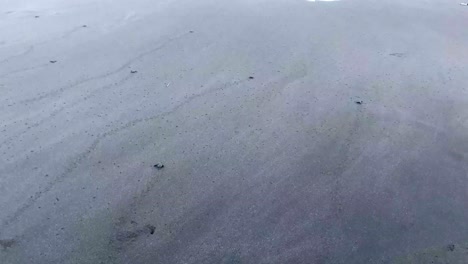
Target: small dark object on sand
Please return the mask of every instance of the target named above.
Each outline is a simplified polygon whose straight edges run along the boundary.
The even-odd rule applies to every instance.
[[[137,71],[135,70],[131,70],[132,75],[133,73],[137,73]]]
[[[396,57],[401,58],[405,57],[405,53],[391,53],[388,55]]]
[[[51,60],[50,63],[56,63],[58,61],[54,60]]]
[[[88,26],[86,25],[82,25],[83,28],[86,28]]]
[[[155,232],[156,227],[152,225],[147,225],[147,227],[149,230],[151,235],[153,235]]]
[[[159,169],[157,170],[164,168],[164,166],[165,165],[161,164],[158,163],[153,166],[153,167]]]
[[[364,104],[363,103],[362,99],[361,101],[355,101],[356,104],[360,105]]]
[[[7,249],[13,247],[16,243],[16,241],[12,239],[0,239],[0,245],[3,249]]]
[[[255,78],[252,76],[247,77],[251,80]]]
[[[35,18],[39,18],[38,14],[37,16],[36,14]]]
[[[195,32],[191,30],[190,32],[189,30],[189,33],[193,33]]]
[[[451,245],[448,245],[447,249],[450,251],[454,251],[455,249],[455,245],[453,244],[449,244]]]

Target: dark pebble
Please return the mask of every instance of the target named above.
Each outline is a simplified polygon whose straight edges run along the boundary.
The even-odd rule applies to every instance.
[[[54,60],[51,60],[50,63],[56,63],[58,61]]]
[[[137,73],[137,71],[135,70],[131,70],[132,75],[133,73]]]
[[[250,81],[251,80],[255,78],[253,76],[249,76]]]
[[[361,105],[363,104],[363,101],[355,101],[356,104]]]

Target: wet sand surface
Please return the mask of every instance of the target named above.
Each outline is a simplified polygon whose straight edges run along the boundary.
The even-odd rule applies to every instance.
[[[455,1],[386,1],[348,0],[333,2],[314,2],[294,0],[182,1],[7,0],[0,8],[0,263],[224,263],[468,263],[468,35],[467,31],[468,9]]]

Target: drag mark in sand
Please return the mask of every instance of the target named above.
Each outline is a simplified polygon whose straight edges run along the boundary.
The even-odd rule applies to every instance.
[[[40,42],[30,46],[29,48],[22,52],[18,54],[7,57],[1,60],[0,59],[0,64],[1,64],[20,57],[25,56],[32,52],[35,48],[36,47],[52,41],[56,39],[64,39],[70,36],[79,30],[83,28],[83,26],[79,26],[79,27],[74,28],[65,33],[61,36],[60,37],[47,40]],[[41,64],[41,65],[30,67],[28,67],[16,70],[0,75],[0,77],[6,77],[6,76],[21,72],[27,71],[39,68],[46,65],[47,64]]]
[[[9,106],[13,106],[19,104],[25,104],[34,102],[42,100],[46,98],[55,96],[60,94],[68,90],[86,83],[96,80],[108,77],[118,73],[124,70],[133,63],[150,54],[160,50],[170,43],[179,39],[189,34],[191,34],[187,32],[178,35],[169,39],[163,43],[155,47],[140,54],[126,62],[124,64],[117,68],[108,72],[95,76],[79,80],[73,83],[40,95],[27,99],[21,100],[12,104]]]
[[[39,126],[56,116],[64,110],[77,105],[83,101],[85,101],[91,98],[100,91],[106,90],[113,87],[119,86],[123,84],[129,80],[133,75],[127,75],[126,77],[117,82],[103,86],[95,90],[80,100],[66,106],[63,106],[55,110],[48,116],[41,120],[30,125],[30,128],[34,128]],[[25,130],[12,136],[4,140],[1,145],[3,145],[14,139],[18,138],[29,131]],[[138,71],[131,71],[131,73],[135,73]],[[14,103],[10,105],[11,107],[17,103]],[[123,70],[122,66],[118,69]],[[193,31],[188,32],[193,34]],[[175,41],[175,38],[170,39]],[[168,44],[167,41],[164,45]],[[153,51],[157,51],[154,48]],[[158,47],[162,48],[161,46]],[[124,65],[127,66],[127,64]],[[185,35],[187,34],[182,34]],[[147,54],[149,53],[144,53]]]
[[[53,180],[48,183],[46,187],[41,190],[36,192],[21,206],[11,215],[2,222],[0,226],[0,230],[5,228],[13,222],[17,221],[20,216],[27,210],[32,207],[37,200],[42,197],[42,195],[51,191],[54,186],[64,181],[71,173],[77,169],[81,162],[85,160],[97,147],[102,140],[124,130],[142,123],[158,119],[159,118],[163,118],[173,113],[185,105],[200,97],[217,91],[226,89],[237,85],[242,82],[238,80],[225,84],[220,87],[213,87],[212,89],[208,89],[198,94],[194,94],[190,96],[184,101],[177,105],[172,109],[153,116],[133,120],[119,127],[110,130],[104,133],[99,135],[85,151],[75,156],[74,160],[68,165],[64,171]]]
[[[19,69],[6,73],[2,75],[0,75],[0,78],[7,77],[5,76],[11,75],[17,73],[29,71],[45,67],[49,65],[51,63],[44,63],[35,66],[27,67]],[[14,103],[10,105],[14,105],[17,103]]]
[[[91,93],[81,99],[76,101],[71,104],[66,106],[62,106],[57,109],[53,111],[46,117],[41,120],[30,125],[29,126],[30,128],[34,128],[39,126],[43,124],[56,116],[64,110],[75,106],[82,102],[87,100],[95,96],[95,94],[101,91],[103,91],[113,87],[119,86],[123,84],[133,77],[129,74],[119,81],[103,86],[95,90]],[[19,133],[15,134],[12,136],[4,140],[0,145],[5,145],[11,141],[20,137],[28,132],[28,130],[24,130]]]
[[[18,54],[10,56],[5,58],[0,61],[0,64],[8,61],[12,59],[27,55],[28,54],[34,50],[34,46],[30,46],[29,48],[22,52]]]

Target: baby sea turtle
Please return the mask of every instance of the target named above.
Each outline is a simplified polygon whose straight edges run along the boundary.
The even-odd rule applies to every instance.
[[[153,167],[159,170],[164,168],[164,165],[159,163],[158,163],[153,166]]]

